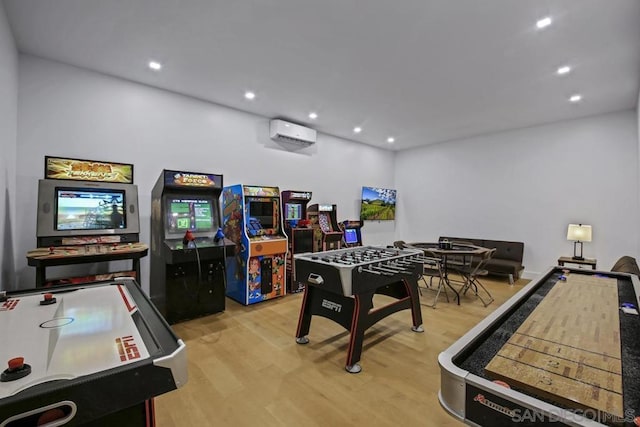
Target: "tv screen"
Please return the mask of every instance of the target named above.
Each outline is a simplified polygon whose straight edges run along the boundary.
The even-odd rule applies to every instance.
[[[361,219],[366,220],[395,220],[396,190],[373,187],[363,187],[362,192],[361,215]]]
[[[265,200],[248,200],[249,214],[250,220],[254,220],[258,222],[262,228],[266,229],[270,229],[275,228],[274,215],[274,201],[270,199]]]
[[[56,231],[75,230],[98,230],[121,229],[126,228],[125,201],[125,191],[101,189],[97,190],[74,188],[56,188],[55,192],[56,206],[55,222],[54,227]]]
[[[167,200],[167,228],[170,233],[191,231],[194,232],[201,232],[212,231],[214,227],[213,208],[211,199],[195,198],[171,198]]]
[[[357,232],[355,229],[345,229],[344,236],[345,234],[345,242],[348,244],[353,244],[358,243],[358,239]]]
[[[285,219],[288,220],[300,220],[302,215],[302,205],[297,203],[286,203],[285,206]]]

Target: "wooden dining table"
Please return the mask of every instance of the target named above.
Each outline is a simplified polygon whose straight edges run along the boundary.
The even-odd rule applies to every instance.
[[[457,304],[460,305],[460,293],[451,285],[451,281],[449,277],[449,269],[454,263],[459,264],[468,265],[472,263],[473,257],[481,257],[491,249],[463,242],[452,241],[448,247],[441,247],[441,242],[422,242],[406,243],[406,247],[423,250],[424,254],[430,257],[440,258],[442,267],[442,279],[447,287],[453,291],[457,300]],[[451,258],[460,259],[462,261],[455,261]]]

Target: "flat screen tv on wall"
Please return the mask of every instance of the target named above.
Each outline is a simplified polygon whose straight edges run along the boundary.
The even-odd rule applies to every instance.
[[[392,189],[379,188],[375,187],[363,187],[362,190],[361,215],[361,220],[395,220],[396,195],[396,190]]]

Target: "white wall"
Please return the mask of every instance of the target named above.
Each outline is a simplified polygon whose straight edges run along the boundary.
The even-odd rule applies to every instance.
[[[224,184],[277,185],[282,190],[307,190],[313,192],[312,203],[337,203],[339,220],[358,218],[360,193],[363,185],[393,187],[394,153],[320,134],[316,146],[292,152],[269,140],[268,119],[187,97],[30,56],[21,56],[19,85],[18,208],[21,214],[17,224],[18,254],[24,254],[35,246],[37,180],[42,178],[44,155],[51,155],[125,162],[135,164],[135,182],[138,186],[141,224],[141,241],[149,243],[150,205],[150,192],[163,168],[224,174]],[[363,239],[365,244],[389,244],[394,240],[394,222],[367,223]],[[35,272],[19,256],[20,286],[33,286]],[[142,263],[142,285],[148,290],[149,262],[147,256]]]
[[[18,55],[2,2],[0,2],[0,290],[6,290],[14,288],[15,280],[15,253],[13,231],[16,219],[15,208],[16,151],[18,74]]]
[[[432,241],[443,235],[462,237],[520,241],[525,243],[524,263],[528,277],[556,264],[558,256],[573,254],[573,245],[566,240],[567,223],[581,223],[593,225],[593,241],[584,245],[584,256],[598,258],[598,268],[609,269],[621,255],[638,255],[638,197],[639,193],[637,119],[635,111],[628,111],[455,141],[402,152],[396,156],[396,187],[400,190],[398,212],[398,238],[407,241]]]

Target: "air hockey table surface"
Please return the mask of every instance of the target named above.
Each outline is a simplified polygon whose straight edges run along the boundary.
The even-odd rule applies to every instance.
[[[570,425],[575,426],[634,425],[640,412],[640,346],[638,342],[640,327],[640,316],[627,309],[639,306],[640,284],[636,275],[560,267],[553,267],[525,287],[446,350],[439,355],[441,375],[440,403],[449,413],[470,425],[502,426],[529,425]]]
[[[60,287],[7,293],[8,299],[0,304],[0,364],[14,360],[14,368],[5,366],[0,383],[0,426],[11,425],[21,419],[35,418],[44,411],[54,408],[62,409],[69,425],[89,423],[108,415],[141,404],[155,396],[183,386],[187,379],[186,346],[174,333],[133,279],[123,279],[79,286]],[[22,367],[15,369],[15,359],[24,358]]]

